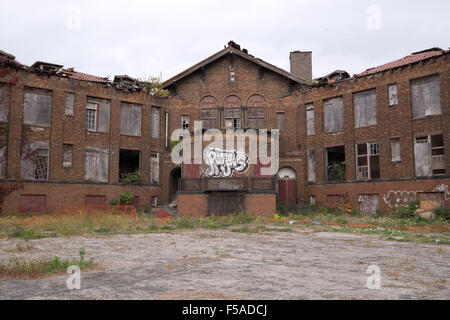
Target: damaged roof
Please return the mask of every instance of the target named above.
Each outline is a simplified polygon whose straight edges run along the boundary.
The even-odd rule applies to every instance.
[[[410,55],[400,59],[375,67],[368,69],[360,74],[354,75],[357,77],[361,77],[373,75],[377,73],[386,71],[394,69],[416,63],[436,57],[443,55],[449,52],[450,50],[445,50],[438,48],[429,49],[413,53]]]
[[[163,88],[165,89],[176,82],[190,75],[196,71],[207,65],[228,54],[234,54],[258,65],[262,67],[272,71],[297,83],[302,84],[310,84],[308,81],[289,72],[264,61],[263,59],[255,58],[252,54],[251,56],[245,48],[241,50],[239,45],[232,41],[230,41],[227,47],[189,68],[175,76],[167,80],[163,84]]]
[[[107,78],[103,78],[96,76],[80,72],[74,70],[74,68],[70,68],[66,69],[62,69],[56,74],[60,75],[64,75],[71,79],[85,81],[100,83],[106,83],[110,82]]]

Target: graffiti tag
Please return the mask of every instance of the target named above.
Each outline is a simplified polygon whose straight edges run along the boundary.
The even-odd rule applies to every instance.
[[[210,177],[231,177],[234,172],[239,173],[245,172],[248,168],[248,156],[244,152],[240,152],[233,150],[221,150],[216,148],[212,149],[210,148],[205,150],[205,162],[209,167],[205,171],[205,176]]]
[[[417,200],[419,191],[406,191],[402,190],[392,191],[392,190],[387,193],[383,195],[383,199],[387,206],[391,208],[395,208],[401,206],[407,206],[413,201]]]
[[[445,193],[445,200],[450,200],[450,194],[448,185],[442,184],[440,185],[439,185],[432,191],[437,192],[441,192]]]

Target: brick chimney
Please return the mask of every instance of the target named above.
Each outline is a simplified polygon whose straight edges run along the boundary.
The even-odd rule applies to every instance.
[[[302,51],[295,51],[290,53],[290,72],[293,74],[310,82],[312,81],[312,52],[310,51],[300,52]]]

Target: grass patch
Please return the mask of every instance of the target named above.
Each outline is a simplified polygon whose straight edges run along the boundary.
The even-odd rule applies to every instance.
[[[72,265],[76,265],[82,270],[90,269],[96,266],[92,258],[87,261],[84,259],[85,253],[84,249],[80,249],[80,256],[78,260],[62,259],[56,256],[53,258],[44,257],[36,259],[30,259],[26,260],[15,257],[11,258],[7,263],[0,263],[0,280],[11,279],[32,279],[44,277],[55,274],[66,272],[67,268]]]

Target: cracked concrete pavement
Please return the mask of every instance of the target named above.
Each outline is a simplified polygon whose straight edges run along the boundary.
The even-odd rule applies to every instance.
[[[0,299],[450,299],[449,274],[450,246],[389,241],[382,240],[377,236],[324,232],[315,232],[306,228],[294,228],[295,232],[267,232],[255,234],[238,233],[227,230],[196,230],[167,233],[49,238],[28,241],[29,250],[25,252],[16,251],[17,243],[24,240],[0,240],[0,260],[5,261],[12,257],[35,258],[45,256],[78,258],[79,248],[86,248],[86,259],[93,258],[102,269],[81,273],[81,290],[67,290],[66,285],[67,274],[34,280],[8,280],[0,282]],[[381,290],[369,290],[366,285],[368,275],[366,271],[369,265],[378,265],[381,270]]]

